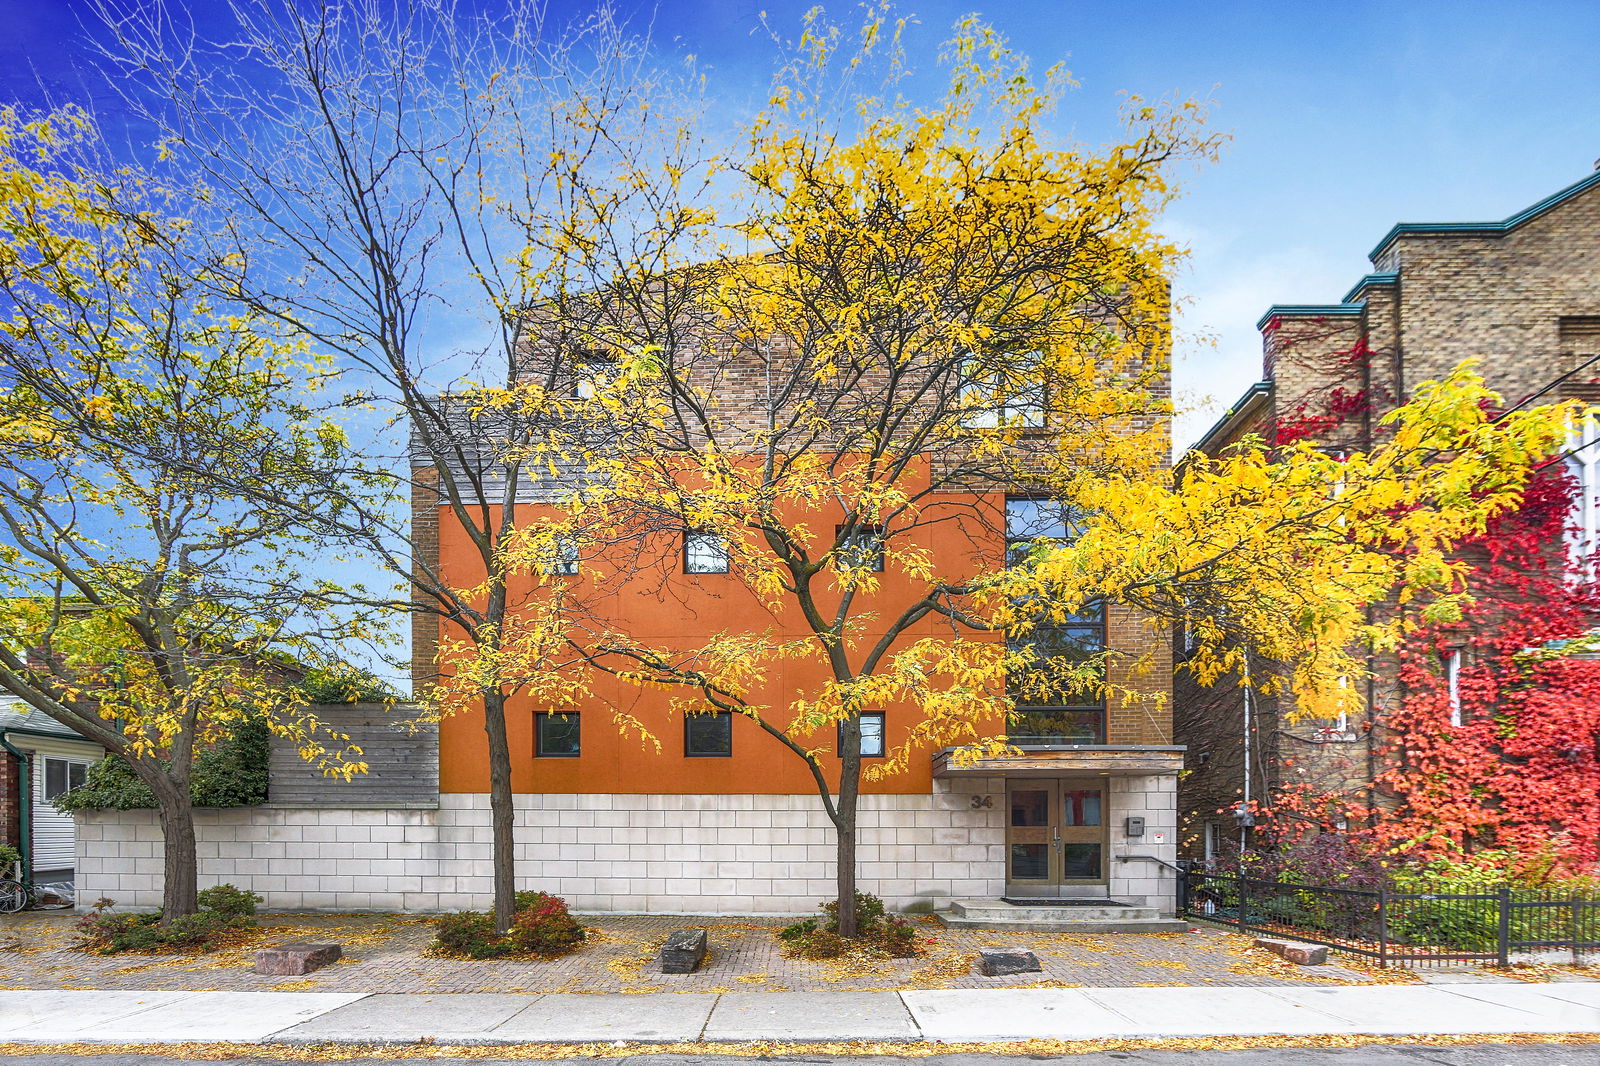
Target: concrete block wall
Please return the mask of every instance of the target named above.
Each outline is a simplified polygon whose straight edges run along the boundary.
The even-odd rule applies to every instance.
[[[1131,904],[1158,907],[1167,916],[1175,910],[1177,873],[1161,863],[1175,864],[1178,851],[1177,775],[1110,777],[1107,803],[1110,819],[1109,895],[1114,899]],[[1125,819],[1130,816],[1142,816],[1145,820],[1145,833],[1138,837],[1128,837]],[[1151,856],[1163,862],[1158,862],[1131,856]]]
[[[834,834],[814,795],[656,795],[551,794],[517,796],[517,884],[561,894],[579,912],[786,914],[810,912],[833,893]],[[260,893],[272,909],[444,911],[490,906],[491,840],[486,796],[444,793],[437,809],[256,807],[196,812],[201,887],[224,882]],[[863,796],[858,851],[861,889],[879,895],[895,911],[929,910],[957,897],[997,897],[1004,892],[1006,805],[1003,779],[936,781],[933,794]],[[92,811],[78,817],[78,898],[87,905],[103,895],[128,908],[160,905],[161,838],[153,811]],[[1167,846],[1122,848],[1174,858],[1176,779],[1111,778],[1112,853],[1119,853],[1123,817],[1131,812],[1168,831]],[[1172,882],[1153,864],[1112,859],[1110,894],[1117,899],[1170,908]]]

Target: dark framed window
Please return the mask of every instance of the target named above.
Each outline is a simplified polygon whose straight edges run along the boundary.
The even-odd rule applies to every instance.
[[[84,784],[88,767],[87,763],[71,760],[45,757],[43,761],[43,788],[42,799],[47,802],[52,801],[69,790]]]
[[[535,714],[535,754],[539,757],[558,757],[577,758],[581,752],[580,714],[574,712],[540,712]]]
[[[1037,428],[1045,426],[1047,391],[1043,380],[1042,355],[1036,351],[1015,353],[998,353],[983,359],[973,357],[964,368],[960,399],[963,412],[962,423],[969,428],[992,428],[1003,427]]]
[[[1008,650],[1017,651],[1030,647],[1035,661],[1013,669],[1008,679],[1008,692],[1016,703],[1007,730],[1012,742],[1020,746],[1045,746],[1105,743],[1105,702],[1095,683],[1104,679],[1103,655],[1106,645],[1105,613],[1103,604],[1095,603],[1057,623],[1035,626],[1030,632],[1008,638]]]
[[[886,716],[884,712],[862,712],[859,716],[861,733],[859,754],[865,758],[880,758],[885,756],[886,747],[885,734],[885,726]],[[838,736],[837,743],[842,753],[844,742],[844,732],[845,724],[842,720],[837,726]]]
[[[684,749],[686,757],[730,757],[732,752],[732,712],[717,712],[685,715],[684,724]]]
[[[839,544],[838,557],[840,565],[844,567],[865,569],[875,572],[884,572],[885,535],[882,529],[874,526],[863,526],[846,535],[844,527],[836,527],[836,540]]]
[[[1046,498],[1026,497],[1008,497],[1006,501],[1006,565],[1012,568],[1026,563],[1032,550],[1041,542],[1070,543],[1082,533],[1082,517],[1080,512],[1070,504]]]
[[[685,574],[724,574],[730,571],[730,555],[727,540],[718,534],[702,531],[690,531],[685,534],[683,563]]]
[[[574,375],[573,396],[578,399],[591,399],[615,380],[617,373],[617,359],[605,350],[592,349],[575,352],[572,361]]]

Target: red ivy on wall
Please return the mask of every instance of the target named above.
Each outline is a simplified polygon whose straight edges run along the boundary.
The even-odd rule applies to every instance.
[[[1376,803],[1369,805],[1367,788],[1349,789],[1366,768],[1330,749],[1298,766],[1285,760],[1285,778],[1256,813],[1268,835],[1288,841],[1313,828],[1373,826],[1363,833],[1384,850],[1422,856],[1495,848],[1553,860],[1568,871],[1592,871],[1600,862],[1600,646],[1586,654],[1585,643],[1600,614],[1600,599],[1587,574],[1569,558],[1565,537],[1577,484],[1558,468],[1550,468],[1529,485],[1521,511],[1501,516],[1485,533],[1462,546],[1462,554],[1474,564],[1466,580],[1476,600],[1461,622],[1412,630],[1398,654],[1399,699],[1378,706],[1373,728]],[[1280,419],[1272,437],[1280,443],[1322,435],[1366,413],[1373,399],[1364,391],[1334,387]],[[1364,342],[1333,357],[1347,367],[1357,367],[1372,354]],[[1460,652],[1455,697],[1451,695],[1447,663],[1452,652]],[[1304,776],[1307,762],[1321,769],[1310,779]]]
[[[1526,492],[1522,511],[1502,517],[1464,550],[1476,563],[1467,580],[1476,600],[1461,624],[1421,628],[1405,643],[1399,660],[1403,699],[1382,716],[1378,784],[1396,806],[1379,818],[1376,835],[1383,845],[1424,852],[1494,846],[1529,853],[1550,851],[1570,865],[1591,868],[1600,857],[1600,663],[1581,652],[1598,607],[1594,588],[1570,562],[1564,536],[1576,485],[1560,471],[1546,471]],[[1456,712],[1451,696],[1446,664],[1452,651],[1460,651]]]

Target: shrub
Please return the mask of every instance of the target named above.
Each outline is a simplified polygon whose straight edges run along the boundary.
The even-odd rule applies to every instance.
[[[263,902],[263,898],[255,893],[241,890],[229,884],[221,884],[198,892],[197,900],[201,908],[231,919],[240,918],[254,918],[259,904]]]
[[[523,891],[515,894],[515,913],[511,930],[504,934],[496,933],[492,915],[479,912],[465,912],[443,915],[436,922],[435,950],[442,954],[478,959],[518,956],[552,956],[566,953],[586,938],[586,932],[571,915],[564,899],[543,892]]]
[[[911,923],[903,918],[897,916],[886,918],[880,925],[877,933],[879,946],[891,957],[905,958],[917,956],[921,952],[917,942],[917,931]]]
[[[498,958],[511,953],[514,949],[508,939],[495,933],[493,916],[479,912],[463,912],[443,915],[436,922],[435,949],[442,953],[474,959]]]
[[[882,899],[866,893],[856,893],[855,900],[857,934],[854,943],[891,957],[912,957],[920,954],[915,928],[903,918],[887,915]],[[835,958],[850,949],[852,942],[839,934],[838,905],[836,900],[819,905],[826,917],[820,921],[816,918],[807,918],[783,928],[777,936],[784,941],[786,953],[812,959]]]
[[[93,913],[79,917],[76,923],[80,947],[102,954],[208,951],[222,943],[229,933],[255,927],[255,909],[261,898],[227,884],[199,893],[202,910],[194,914],[180,916],[163,925],[161,913],[109,913],[115,902],[107,897],[96,900]]]

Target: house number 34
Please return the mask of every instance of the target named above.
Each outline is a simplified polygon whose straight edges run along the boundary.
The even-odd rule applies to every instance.
[[[986,795],[975,795],[971,797],[971,808],[976,809],[993,808],[993,797]]]

